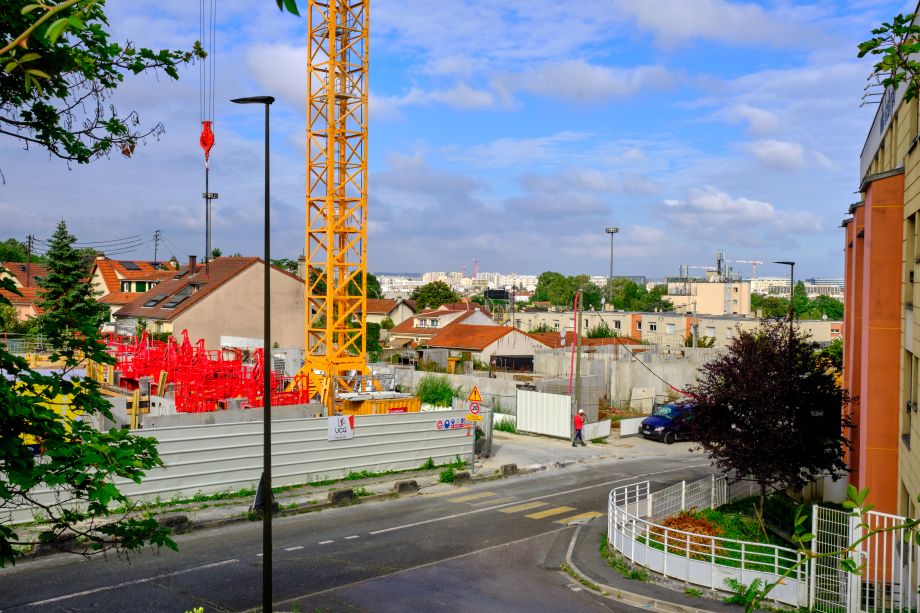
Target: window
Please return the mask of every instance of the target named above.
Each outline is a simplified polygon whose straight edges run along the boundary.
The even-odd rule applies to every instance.
[[[135,291],[138,292],[142,292],[140,293],[146,292],[148,288],[146,282],[135,282]]]
[[[671,323],[667,323],[669,324],[666,324],[666,333],[670,335],[675,334],[675,324]]]
[[[143,304],[142,306],[148,308],[153,307],[168,296],[168,294],[157,294]]]
[[[558,321],[554,321],[553,324],[554,330],[558,331],[560,329],[560,325]]]
[[[123,292],[130,292],[131,290],[131,285],[130,281],[121,281],[121,285],[120,283],[122,293]]]
[[[636,329],[640,331],[642,330],[642,322],[640,321],[636,321]]]
[[[614,330],[620,330],[621,328],[621,322],[618,320],[616,320],[612,323],[614,324],[613,327]]]
[[[175,275],[174,275],[173,279],[179,279],[188,274],[190,272],[187,270],[183,271],[181,271]]]
[[[716,334],[716,328],[713,326],[707,326],[705,329],[705,336],[715,338]]]
[[[651,332],[657,331],[657,323],[653,322],[650,322],[649,325],[649,331],[653,331]]]
[[[170,300],[163,305],[163,308],[168,309],[174,308],[190,296],[194,292],[194,288],[190,285],[185,287],[170,298]]]

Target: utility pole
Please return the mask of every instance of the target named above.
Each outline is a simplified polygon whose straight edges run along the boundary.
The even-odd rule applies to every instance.
[[[619,227],[607,227],[604,231],[610,235],[610,262],[608,278],[608,291],[607,302],[612,308],[613,300],[612,276],[613,270],[613,242],[614,234],[619,232]]]
[[[154,231],[154,262],[157,262],[158,247],[161,237],[162,231],[158,229]]]
[[[26,283],[26,287],[30,287],[31,275],[31,255],[33,246],[34,236],[29,234],[27,237],[27,255],[26,270],[27,268],[26,277],[27,275]]]

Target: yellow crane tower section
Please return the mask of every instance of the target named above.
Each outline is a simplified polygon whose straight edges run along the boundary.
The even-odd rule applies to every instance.
[[[307,124],[306,259],[307,268],[305,314],[306,349],[304,369],[318,384],[321,399],[332,415],[337,393],[362,390],[357,386],[367,372],[366,358],[367,242],[366,238],[369,30],[369,0],[309,0],[309,23]]]

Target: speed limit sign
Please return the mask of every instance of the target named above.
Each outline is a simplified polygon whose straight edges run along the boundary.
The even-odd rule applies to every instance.
[[[469,408],[469,412],[472,414],[479,414],[480,410],[480,405],[479,403],[471,402]]]

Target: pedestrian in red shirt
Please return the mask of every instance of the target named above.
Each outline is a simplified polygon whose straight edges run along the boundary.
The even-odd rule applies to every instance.
[[[580,409],[574,417],[574,426],[575,434],[573,439],[572,446],[576,446],[579,441],[582,446],[586,446],[583,438],[584,414],[584,410]]]

